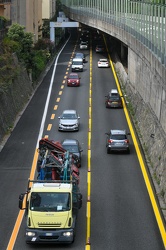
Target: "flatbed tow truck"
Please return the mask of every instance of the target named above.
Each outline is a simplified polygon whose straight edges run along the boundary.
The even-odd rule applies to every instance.
[[[38,148],[39,156],[37,166],[37,171],[38,175],[36,180],[29,180],[28,183],[27,191],[19,195],[19,207],[21,210],[25,210],[26,222],[26,243],[73,243],[75,238],[75,231],[78,212],[82,205],[82,195],[79,189],[79,171],[75,163],[77,158],[62,148],[59,144],[44,138],[39,141],[39,150]]]

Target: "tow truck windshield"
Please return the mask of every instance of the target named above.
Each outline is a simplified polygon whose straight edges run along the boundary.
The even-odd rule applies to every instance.
[[[70,193],[61,193],[43,192],[32,192],[30,199],[30,209],[31,211],[35,211],[44,212],[44,211],[51,212],[51,211],[56,212],[69,211],[71,206],[70,195]]]

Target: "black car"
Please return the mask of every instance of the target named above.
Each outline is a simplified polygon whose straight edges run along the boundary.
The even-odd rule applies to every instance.
[[[72,153],[78,157],[78,159],[77,166],[80,167],[81,167],[81,154],[83,150],[82,149],[78,140],[74,139],[66,139],[62,141],[61,144],[63,148],[71,153]]]
[[[123,105],[121,97],[118,92],[117,89],[113,89],[104,97],[106,97],[105,102],[105,107],[108,108],[123,108]]]
[[[75,56],[75,58],[79,58],[83,59],[84,64],[86,61],[85,54],[83,53],[76,53]]]

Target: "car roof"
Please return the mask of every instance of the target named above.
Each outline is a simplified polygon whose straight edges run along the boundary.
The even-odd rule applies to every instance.
[[[104,62],[109,60],[105,58],[102,58],[98,60],[102,62],[103,61]]]
[[[78,140],[74,139],[65,139],[62,141],[62,145],[77,145],[78,144]]]
[[[111,89],[110,93],[113,94],[118,94],[118,93],[117,89]]]
[[[83,58],[85,56],[84,53],[77,53],[76,52],[75,57],[79,56],[78,57],[82,56]]]
[[[76,110],[65,110],[64,109],[63,114],[69,114],[67,113],[71,114],[71,113],[75,114],[76,112]]]
[[[126,135],[126,130],[110,130],[110,133],[115,135],[119,134]]]

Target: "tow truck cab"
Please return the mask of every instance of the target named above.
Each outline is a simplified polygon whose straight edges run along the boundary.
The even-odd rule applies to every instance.
[[[52,181],[48,182],[44,181],[33,181],[32,186],[27,193],[19,195],[19,209],[26,209],[27,220],[26,237],[26,243],[70,243],[74,242],[76,221],[78,210],[82,205],[82,196],[79,191],[77,184],[72,182],[64,183]]]

